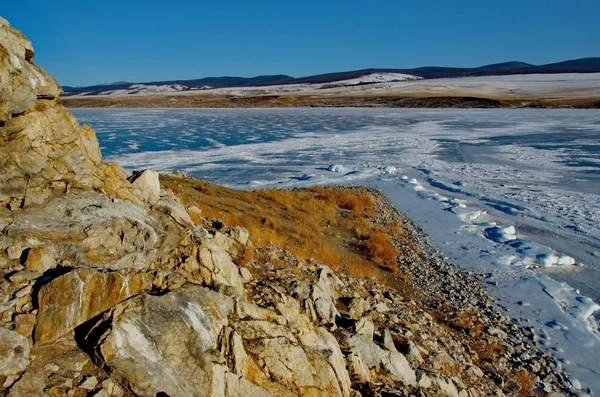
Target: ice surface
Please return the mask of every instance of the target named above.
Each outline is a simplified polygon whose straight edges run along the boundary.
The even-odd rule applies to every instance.
[[[394,204],[421,225],[450,258],[459,265],[489,276],[491,293],[522,323],[536,328],[539,342],[553,351],[583,385],[600,391],[600,343],[597,324],[600,274],[600,177],[600,114],[596,111],[554,110],[417,110],[369,109],[121,110],[74,110],[79,119],[95,128],[105,156],[131,169],[150,168],[164,172],[178,170],[196,177],[238,188],[292,187],[322,184],[352,184],[373,186],[383,190]]]

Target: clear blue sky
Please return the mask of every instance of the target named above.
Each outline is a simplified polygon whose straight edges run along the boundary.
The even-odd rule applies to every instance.
[[[58,79],[62,85],[86,85],[117,81],[149,81],[198,78],[212,76],[252,76],[264,74],[287,74],[297,77],[321,73],[369,68],[406,68],[431,65],[468,67],[512,60],[541,64],[577,58],[600,56],[600,0],[507,0],[493,1],[449,0],[445,1],[355,0],[336,1],[322,0],[287,1],[225,0],[202,1],[25,0],[0,6],[0,14],[32,40],[36,53],[35,61]]]

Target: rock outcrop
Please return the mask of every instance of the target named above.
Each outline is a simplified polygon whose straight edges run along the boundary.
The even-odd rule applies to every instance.
[[[95,133],[88,126],[80,126],[59,102],[60,86],[33,62],[33,49],[29,41],[0,17],[0,395],[63,396],[270,396],[447,395],[451,396],[514,395],[522,387],[506,377],[529,355],[546,391],[558,390],[560,374],[553,372],[551,357],[536,353],[533,345],[510,321],[493,310],[489,299],[473,279],[442,284],[455,300],[442,304],[436,294],[425,295],[420,300],[374,281],[333,272],[326,264],[299,258],[273,245],[255,247],[247,230],[202,218],[202,202],[184,202],[173,192],[161,188],[157,174],[150,169],[130,175],[114,163],[103,163]],[[477,318],[477,327],[439,318],[455,316],[463,307],[487,311]],[[440,264],[425,254],[415,260],[420,268],[436,269]],[[464,339],[467,331],[477,335],[484,347],[479,358],[478,347]],[[460,279],[447,263],[443,274],[452,280]],[[414,270],[415,283],[425,283],[422,270]],[[493,345],[494,357],[482,358]]]
[[[0,202],[16,201],[18,206],[40,204],[53,192],[64,192],[70,189],[102,190],[115,197],[139,203],[140,198],[135,196],[123,170],[115,164],[103,164],[95,132],[87,126],[79,126],[76,120],[60,103],[58,97],[62,90],[54,79],[33,63],[34,51],[31,44],[24,35],[10,26],[6,20],[0,18]]]

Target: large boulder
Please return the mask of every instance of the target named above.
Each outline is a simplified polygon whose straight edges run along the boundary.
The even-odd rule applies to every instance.
[[[43,208],[32,211],[24,211],[17,213],[4,231],[4,236],[0,237],[0,247],[9,246],[15,241],[27,241],[30,247],[43,246],[54,255],[57,261],[70,261],[81,266],[118,270],[127,268],[144,269],[157,257],[171,251],[177,244],[182,235],[181,228],[167,216],[127,201],[116,200],[94,192],[84,192],[51,200]]]
[[[77,269],[54,279],[47,284],[42,286],[38,294],[38,305],[39,311],[35,328],[34,343],[43,343],[51,341],[128,298],[139,294],[150,289],[153,282],[148,274],[130,271],[112,272],[100,272],[93,269]]]
[[[217,341],[222,328],[228,324],[228,314],[233,310],[233,300],[227,296],[196,286],[191,286],[160,296],[144,295],[134,298],[115,307],[111,321],[106,331],[99,338],[96,334],[107,325],[101,324],[90,332],[88,342],[95,346],[95,355],[102,364],[109,368],[112,374],[137,395],[156,395],[162,392],[172,397],[198,395],[208,395],[214,382],[220,381],[214,377]]]

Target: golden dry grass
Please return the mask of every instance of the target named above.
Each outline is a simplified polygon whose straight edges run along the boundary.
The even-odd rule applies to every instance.
[[[540,395],[535,391],[536,381],[536,377],[528,371],[524,369],[519,369],[512,377],[522,389],[518,392],[518,397],[535,397]]]
[[[374,200],[366,190],[358,188],[314,187],[309,189],[273,189],[257,191],[239,191],[225,188],[204,182],[171,175],[161,175],[161,183],[180,197],[185,204],[194,205],[201,209],[203,218],[219,218],[228,226],[242,226],[249,230],[251,240],[257,248],[273,245],[289,251],[303,259],[311,258],[338,271],[344,269],[350,274],[359,277],[369,277],[380,280],[385,277],[385,272],[396,270],[397,250],[391,240],[402,240],[404,233],[402,225],[394,224],[382,228],[373,222]],[[244,253],[243,261],[249,260]]]

